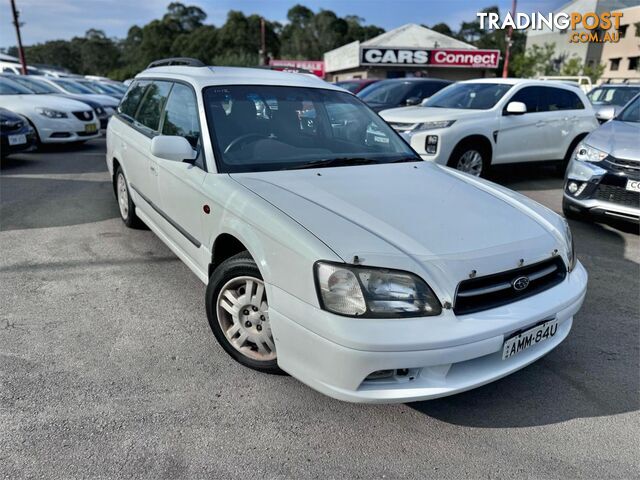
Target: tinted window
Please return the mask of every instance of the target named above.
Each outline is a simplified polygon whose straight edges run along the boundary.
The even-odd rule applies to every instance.
[[[539,101],[541,94],[541,87],[524,87],[513,95],[509,102],[520,102],[525,104],[527,109],[527,113],[533,113],[544,110],[539,110]]]
[[[314,88],[252,85],[242,86],[219,86],[206,88],[203,93],[209,129],[216,152],[216,159],[220,173],[264,171],[303,168],[331,162],[335,166],[369,163],[383,163],[420,160],[407,144],[382,120],[353,95],[343,92]]]
[[[598,87],[591,91],[588,95],[589,100],[595,105],[608,105],[623,106],[633,98],[636,94],[640,93],[640,87],[628,87]]]
[[[148,81],[133,81],[131,84],[127,92],[124,96],[118,108],[119,113],[123,114],[131,118],[133,118],[145,90],[149,83]]]
[[[418,82],[411,90],[407,97],[407,98],[414,97],[420,98],[421,100],[425,98],[431,97],[432,95],[448,85],[447,83],[433,82]]]
[[[497,83],[474,83],[461,83],[453,84],[439,91],[428,100],[426,107],[462,109],[490,109],[499,101],[512,86],[511,84]]]
[[[542,87],[544,95],[543,100],[540,104],[540,111],[552,111],[567,110],[584,109],[584,106],[577,95],[575,93],[568,90],[549,87]]]
[[[182,84],[174,84],[165,109],[165,116],[163,125],[162,134],[182,136],[188,140],[194,149],[197,148],[200,137],[200,128],[198,118],[197,106],[195,96],[192,89]]]
[[[412,86],[410,82],[386,81],[380,81],[364,89],[356,95],[368,103],[399,104],[406,98],[408,92]]]
[[[140,124],[152,130],[157,131],[159,127],[160,119],[163,109],[172,85],[170,82],[158,81],[154,81],[149,84],[134,119]]]

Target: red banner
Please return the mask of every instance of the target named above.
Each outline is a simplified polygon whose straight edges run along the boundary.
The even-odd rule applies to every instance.
[[[441,49],[435,49],[430,52],[431,56],[430,65],[437,66],[470,67],[497,68],[500,58],[500,50],[463,50]]]

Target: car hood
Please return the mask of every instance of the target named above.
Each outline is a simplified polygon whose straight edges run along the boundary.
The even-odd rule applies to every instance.
[[[638,147],[638,140],[640,137],[640,123],[628,122],[624,122],[616,120],[612,120],[605,123],[588,135],[584,142],[595,148],[603,151],[617,158],[640,161],[640,150]]]
[[[89,105],[70,99],[64,98],[54,94],[50,95],[24,94],[26,95],[6,95],[0,96],[0,105],[15,111],[22,112],[26,109],[31,109],[41,107],[54,109],[66,112],[77,111],[83,111],[90,110]]]
[[[486,117],[486,111],[475,110],[457,109],[440,108],[416,106],[404,107],[385,110],[380,113],[383,119],[389,122],[408,123],[416,123],[428,121],[451,120],[455,120],[465,118],[471,118],[483,115]]]
[[[565,248],[561,219],[549,210],[515,193],[489,183],[428,162],[407,163],[241,174],[231,174],[234,179],[285,213],[312,233],[330,248],[345,262],[351,262],[356,254],[362,264],[414,271],[425,278],[442,298],[453,299],[457,284],[473,270],[482,275],[515,268],[522,258],[527,265],[552,256],[553,251],[563,252]]]

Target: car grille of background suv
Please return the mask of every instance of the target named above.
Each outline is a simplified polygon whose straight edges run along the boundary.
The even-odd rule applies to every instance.
[[[91,111],[75,111],[77,112],[72,112],[76,118],[77,118],[82,121],[89,121],[93,119],[93,112]]]
[[[624,187],[600,184],[596,190],[594,198],[600,200],[634,208],[640,208],[640,193],[638,192],[627,191]]]
[[[567,271],[564,263],[560,257],[556,256],[547,260],[530,265],[503,272],[462,281],[458,286],[453,310],[458,315],[468,314],[502,306],[537,294],[550,288],[562,282],[566,276]],[[522,277],[527,277],[529,281],[528,286],[522,290],[516,290],[513,285],[514,281]]]

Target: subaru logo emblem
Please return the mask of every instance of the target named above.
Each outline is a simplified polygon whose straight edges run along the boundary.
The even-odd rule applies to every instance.
[[[530,281],[528,277],[524,276],[522,276],[513,280],[512,283],[513,288],[517,291],[521,291],[526,289],[529,285]]]

